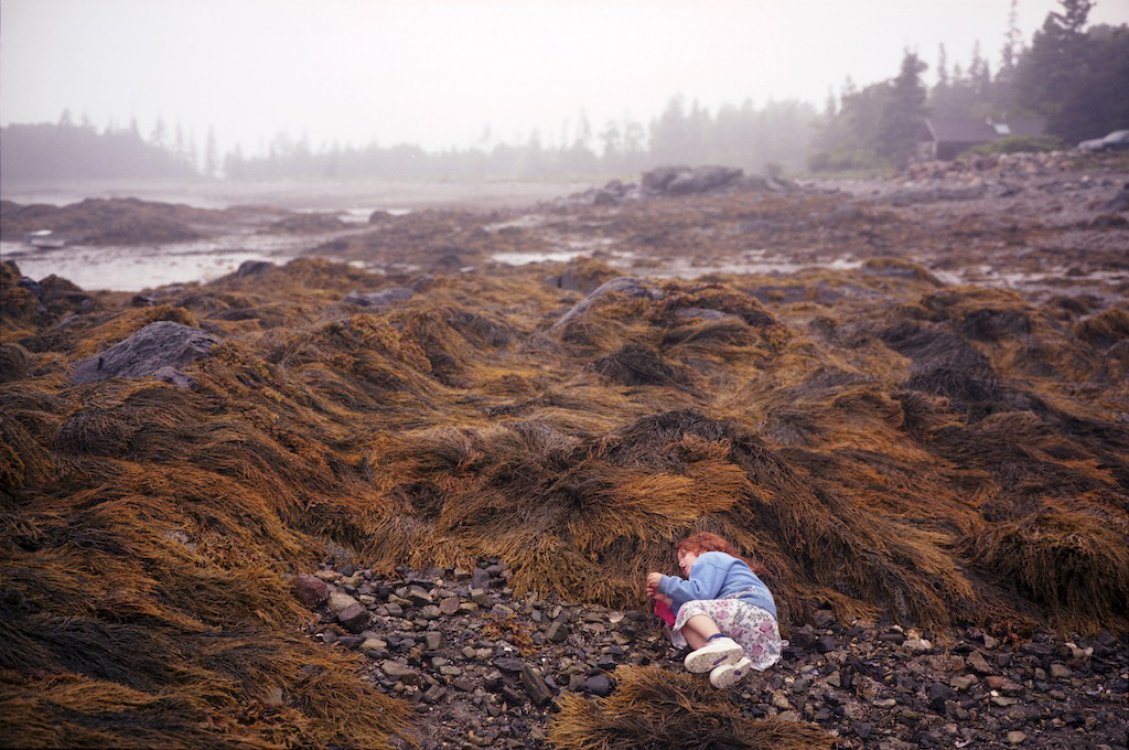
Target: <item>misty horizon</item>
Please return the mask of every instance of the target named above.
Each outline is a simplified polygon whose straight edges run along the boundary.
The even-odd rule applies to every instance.
[[[914,3],[855,3],[849,8],[820,0],[762,9],[729,3],[547,3],[531,7],[499,3],[325,3],[312,8],[298,3],[140,3],[130,0],[79,3],[66,0],[7,0],[0,10],[0,124],[57,122],[64,110],[98,128],[128,128],[132,121],[146,138],[161,124],[202,148],[211,129],[222,153],[239,146],[246,156],[264,155],[279,135],[318,150],[338,146],[414,144],[431,152],[537,142],[550,149],[568,147],[584,126],[596,134],[609,123],[652,122],[675,95],[714,114],[723,107],[795,100],[819,107],[849,80],[860,87],[893,77],[904,50],[914,50],[935,75],[939,48],[943,43],[950,64],[967,65],[977,49],[994,71],[1010,22],[1011,0],[953,3],[934,9]],[[1018,1],[1015,21],[1025,43],[1057,4],[1054,0]],[[1104,1],[1094,5],[1089,24],[1129,22],[1129,3]]]

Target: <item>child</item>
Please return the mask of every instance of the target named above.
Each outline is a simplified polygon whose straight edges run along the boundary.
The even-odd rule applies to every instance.
[[[686,669],[696,673],[709,671],[711,684],[718,688],[725,688],[737,683],[752,669],[763,671],[779,660],[784,642],[780,639],[773,597],[761,580],[727,541],[712,533],[697,533],[676,544],[679,565],[686,579],[654,572],[647,574],[647,595],[660,601],[668,601],[675,614],[671,637],[676,646],[695,649],[685,658]]]

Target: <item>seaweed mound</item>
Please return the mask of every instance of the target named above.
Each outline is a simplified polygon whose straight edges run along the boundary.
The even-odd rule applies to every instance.
[[[560,712],[551,722],[549,738],[552,743],[568,750],[661,750],[679,747],[791,750],[834,747],[836,741],[817,727],[777,719],[753,720],[743,717],[722,692],[712,689],[706,682],[686,674],[674,674],[657,667],[620,667],[613,673],[618,685],[615,693],[606,699],[590,700],[575,694],[563,698]]]

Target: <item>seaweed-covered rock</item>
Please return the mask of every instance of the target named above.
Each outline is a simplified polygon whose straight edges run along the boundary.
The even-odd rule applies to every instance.
[[[0,383],[18,380],[26,376],[32,367],[32,357],[20,344],[10,343],[0,343]]]
[[[650,286],[640,279],[635,277],[617,277],[606,282],[589,294],[586,298],[571,309],[554,324],[553,329],[559,329],[582,315],[598,301],[609,294],[616,293],[631,297],[655,299],[661,299],[664,295],[662,290]]]
[[[651,348],[638,344],[631,343],[591,364],[591,369],[612,381],[626,386],[649,385],[671,385],[686,381],[685,375],[665,361],[661,356]]]
[[[236,278],[259,275],[276,266],[269,261],[255,260],[248,260],[241,263],[236,272]]]
[[[344,299],[345,303],[366,307],[382,308],[391,306],[398,302],[405,302],[413,297],[413,290],[402,287],[396,287],[376,292],[364,292],[356,291],[348,293]]]
[[[136,378],[155,377],[186,388],[192,382],[180,369],[207,355],[220,340],[205,331],[169,321],[159,321],[150,324],[99,354],[78,362],[72,370],[72,381],[76,383],[91,383],[114,377]]]

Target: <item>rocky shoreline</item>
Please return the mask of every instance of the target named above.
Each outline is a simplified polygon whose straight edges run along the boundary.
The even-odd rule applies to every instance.
[[[411,733],[423,748],[552,748],[547,740],[562,696],[573,693],[597,702],[615,693],[624,671],[653,665],[682,674],[681,653],[671,646],[658,620],[639,610],[620,610],[517,593],[509,586],[510,570],[497,559],[486,559],[473,569],[398,570],[388,577],[345,563],[295,577],[291,592],[316,614],[306,633],[329,648],[361,654],[363,677],[383,693],[410,701],[415,710]],[[1125,702],[1129,679],[1129,649],[1109,632],[1066,638],[1042,631],[1023,637],[966,626],[942,632],[923,631],[882,620],[840,622],[831,608],[820,608],[809,623],[783,627],[789,643],[782,662],[728,690],[728,700],[744,717],[813,724],[824,732],[828,746],[890,750],[951,747],[1118,748],[1129,731]]]

